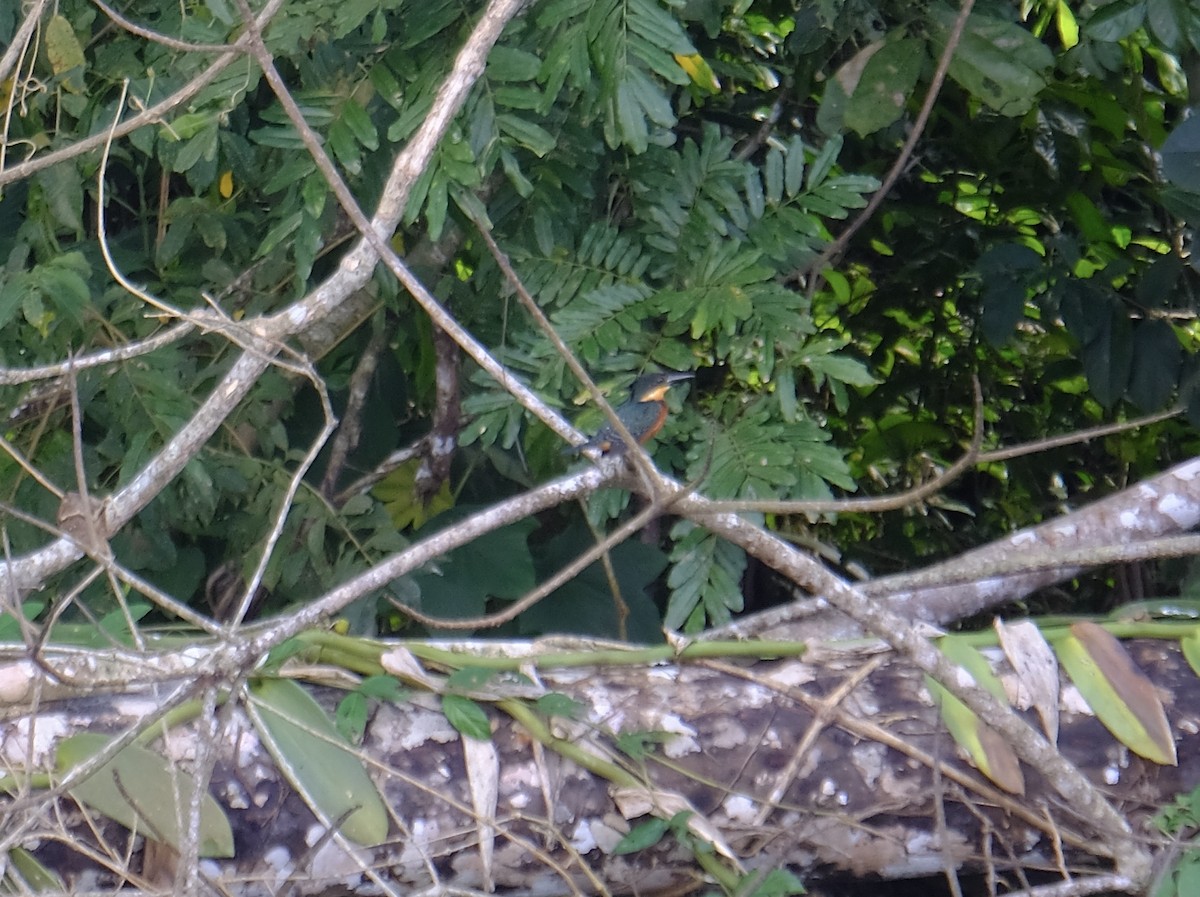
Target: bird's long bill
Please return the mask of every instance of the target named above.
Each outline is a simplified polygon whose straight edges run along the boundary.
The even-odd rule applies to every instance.
[[[662,374],[662,381],[645,392],[635,397],[637,401],[645,402],[662,401],[670,387],[676,383],[693,378],[694,374],[690,372],[674,372]]]

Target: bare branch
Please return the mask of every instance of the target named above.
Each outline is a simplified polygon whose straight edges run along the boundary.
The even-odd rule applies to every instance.
[[[196,325],[191,321],[183,320],[152,336],[114,348],[98,350],[57,363],[27,368],[0,368],[0,386],[17,385],[28,382],[64,377],[69,366],[82,370],[104,366],[148,354],[180,340],[194,330]]]

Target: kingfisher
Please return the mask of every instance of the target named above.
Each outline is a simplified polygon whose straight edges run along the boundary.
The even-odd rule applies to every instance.
[[[659,432],[666,420],[669,411],[664,396],[674,384],[694,378],[694,373],[668,372],[660,372],[641,375],[631,385],[629,399],[613,410],[639,444],[644,444]],[[620,435],[610,423],[605,423],[590,440],[566,450],[571,454],[621,454],[626,447]]]

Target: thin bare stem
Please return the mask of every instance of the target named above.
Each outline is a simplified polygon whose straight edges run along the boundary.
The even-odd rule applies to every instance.
[[[960,10],[951,28],[920,111],[899,154],[885,177],[880,189],[875,192],[865,207],[836,239],[821,254],[810,266],[807,291],[811,299],[819,284],[822,270],[841,254],[854,236],[876,212],[895,185],[907,165],[923,133],[943,84],[951,61],[958,46],[968,18],[973,8],[975,0],[963,0]]]

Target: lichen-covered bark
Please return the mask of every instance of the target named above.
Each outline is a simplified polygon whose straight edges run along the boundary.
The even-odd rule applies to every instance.
[[[690,806],[745,868],[786,866],[810,882],[832,873],[900,878],[954,869],[1094,869],[1103,867],[1104,833],[1064,812],[1034,770],[1025,769],[1026,795],[1005,795],[969,767],[944,729],[920,675],[885,654],[823,652],[820,664],[797,661],[541,671],[541,685],[577,699],[587,710],[584,720],[552,720],[555,734],[631,770],[666,807]],[[377,849],[350,849],[328,837],[265,751],[249,719],[236,706],[223,719],[211,789],[234,823],[237,854],[232,860],[203,860],[205,872],[220,888],[236,894],[377,892],[365,870],[372,869],[401,893],[435,884],[519,894],[579,892],[644,893],[695,879],[695,858],[670,836],[650,850],[620,857],[610,851],[632,823],[621,814],[623,792],[542,745],[500,711],[491,711],[499,767],[494,829],[481,826],[472,809],[462,738],[444,719],[436,696],[421,695],[404,704],[377,703],[369,721],[361,754],[392,813],[390,841]],[[1131,655],[1160,688],[1177,740],[1179,766],[1157,767],[1129,754],[1086,711],[1069,686],[1063,694],[1060,749],[1119,805],[1138,831],[1154,836],[1147,818],[1160,805],[1200,780],[1200,684],[1171,641],[1127,642]],[[131,846],[134,883],[143,864],[142,845],[115,823],[93,816],[91,828],[70,798],[49,799],[35,791],[0,805],[7,820],[35,818],[20,841],[76,888],[117,888],[124,854]],[[80,730],[120,732],[154,705],[152,691],[132,685],[127,693],[6,708],[0,747],[6,766],[47,765],[57,738]],[[185,768],[196,751],[194,723],[153,744]],[[158,857],[142,883],[170,890],[170,864]],[[622,753],[617,739],[641,733],[651,748],[644,757]],[[334,689],[313,688],[330,709],[342,695]],[[493,838],[494,856],[485,864],[480,838]],[[111,870],[95,860],[109,854]]]

